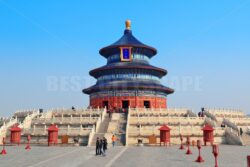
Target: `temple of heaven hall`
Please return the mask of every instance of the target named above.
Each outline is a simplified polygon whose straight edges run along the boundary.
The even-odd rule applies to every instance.
[[[115,109],[120,108],[127,109],[128,107],[137,108],[167,108],[167,95],[173,93],[173,89],[164,86],[160,83],[160,79],[167,74],[167,70],[150,65],[149,61],[153,56],[157,54],[157,50],[154,48],[143,44],[132,35],[131,27],[131,23],[128,19],[125,23],[126,27],[124,34],[118,41],[106,47],[103,48],[98,52],[107,59],[107,64],[103,66],[90,71],[89,74],[98,80],[96,84],[83,90],[83,93],[90,95],[90,106],[94,108],[101,107],[106,107],[109,109]]]

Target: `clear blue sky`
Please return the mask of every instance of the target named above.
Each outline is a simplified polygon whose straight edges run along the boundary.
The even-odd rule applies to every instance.
[[[124,21],[128,18],[132,20],[132,26],[133,34],[143,42],[157,48],[158,54],[151,60],[151,64],[167,69],[169,73],[163,79],[163,83],[177,89],[173,95],[168,96],[168,103],[170,107],[186,107],[197,110],[202,106],[209,107],[239,108],[249,113],[250,105],[250,20],[250,0],[178,0],[174,1],[166,0],[128,0],[124,1],[110,0],[104,1],[60,0],[38,0],[34,1],[28,0],[0,0],[0,109],[0,115],[7,116],[19,109],[33,108],[78,107],[86,107],[88,103],[88,96],[81,93],[81,90],[95,82],[88,74],[89,70],[105,64],[105,59],[98,54],[99,49],[116,41],[122,35],[124,28]]]

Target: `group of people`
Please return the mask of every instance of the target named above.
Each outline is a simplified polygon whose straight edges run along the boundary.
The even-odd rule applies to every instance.
[[[97,136],[96,143],[96,155],[100,155],[105,156],[106,154],[106,152],[108,144],[107,140],[104,136],[103,139],[101,139],[98,137]],[[112,139],[111,137],[113,148],[115,145],[116,139],[115,135],[112,135]]]
[[[101,155],[105,156],[106,155],[107,145],[108,145],[107,140],[104,136],[103,139],[99,139],[99,137],[97,137],[96,144],[96,155]]]

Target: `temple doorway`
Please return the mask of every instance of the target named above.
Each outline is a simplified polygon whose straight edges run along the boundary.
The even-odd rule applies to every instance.
[[[108,109],[109,103],[108,105],[108,101],[103,101],[103,108],[107,107],[105,108]]]
[[[144,107],[146,108],[150,108],[150,101],[144,101]]]
[[[124,100],[123,102],[122,100],[122,108],[124,109],[128,109],[129,107],[129,101],[128,100]]]

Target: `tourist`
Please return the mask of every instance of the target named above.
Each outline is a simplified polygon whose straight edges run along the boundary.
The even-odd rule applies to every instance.
[[[243,132],[242,128],[240,128],[240,136],[242,136]]]
[[[99,137],[97,137],[96,144],[96,155],[100,155],[100,148],[99,145],[100,147],[100,142]]]
[[[116,138],[114,134],[111,139],[112,139],[112,143],[113,147],[115,146]]]
[[[103,146],[103,141],[104,140],[100,139],[99,146],[99,155],[104,155],[103,148],[104,144]]]
[[[103,143],[103,151],[104,157],[106,155],[107,145],[108,145],[107,140],[104,136],[102,141]]]
[[[108,110],[109,118],[111,118],[111,109]]]
[[[201,117],[201,112],[198,112],[198,117]]]

